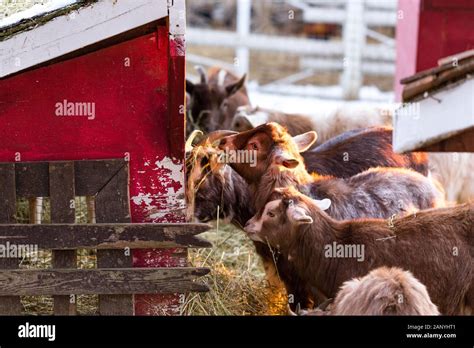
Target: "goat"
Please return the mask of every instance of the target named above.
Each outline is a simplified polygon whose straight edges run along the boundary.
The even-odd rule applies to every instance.
[[[308,131],[314,130],[318,132],[318,138],[315,144],[317,147],[330,139],[350,130],[378,126],[391,126],[392,122],[392,116],[390,112],[376,108],[360,108],[349,110],[346,108],[340,108],[333,112],[326,115],[311,115],[291,114],[269,109],[245,105],[238,108],[232,124],[232,130],[243,132],[254,128],[266,123],[275,122],[285,127],[292,136],[302,134]]]
[[[255,212],[249,208],[248,202],[250,199],[250,192],[247,185],[241,176],[236,173],[233,169],[218,160],[218,153],[213,146],[213,143],[226,135],[235,133],[228,131],[216,131],[211,133],[192,147],[193,140],[197,137],[198,132],[194,131],[188,139],[186,145],[187,159],[186,163],[187,185],[186,195],[188,204],[188,219],[195,217],[202,222],[207,222],[217,218],[217,209],[219,206],[220,212],[220,216],[231,221],[236,225],[240,227],[244,226],[247,220],[251,218]]]
[[[194,129],[199,129],[205,132],[209,132],[224,129],[230,129],[233,118],[238,106],[251,104],[245,86],[246,75],[239,78],[233,74],[223,69],[215,67],[209,69],[207,75],[202,67],[197,67],[200,77],[200,82],[195,84],[186,79],[186,92],[190,95],[189,102],[187,106],[187,123],[193,125],[187,127],[188,132]]]
[[[323,143],[311,151],[307,151],[302,154],[307,169],[310,173],[315,172],[321,175],[333,175],[342,178],[347,178],[374,167],[382,167],[405,168],[412,169],[424,175],[428,175],[429,170],[427,154],[422,152],[414,152],[406,154],[398,154],[393,152],[392,141],[392,128],[388,127],[368,127],[370,128],[359,129],[348,131]]]
[[[400,168],[373,168],[349,178],[338,178],[331,176],[322,176],[316,173],[309,174],[305,168],[303,159],[300,153],[306,151],[315,141],[318,135],[314,132],[309,132],[292,138],[281,125],[270,123],[258,127],[250,131],[228,136],[221,139],[219,147],[226,151],[246,150],[251,151],[256,151],[257,165],[253,168],[247,163],[230,163],[231,167],[235,169],[249,184],[252,192],[254,209],[258,210],[265,204],[269,195],[275,187],[297,186],[301,190],[316,198],[330,198],[335,204],[329,213],[336,218],[341,219],[364,217],[375,217],[386,218],[396,214],[405,213],[418,209],[424,209],[444,205],[444,192],[433,180],[413,171]]]
[[[331,206],[331,199],[315,200],[302,194],[292,187],[275,190],[270,201],[247,223],[245,230],[250,238],[254,241],[266,243],[279,250],[283,257],[293,264],[294,269],[308,289],[322,293],[329,298],[335,296],[339,288],[345,281],[365,275],[372,269],[383,266],[407,269],[426,286],[433,302],[437,305],[441,313],[448,315],[460,314],[474,305],[473,263],[474,238],[474,206],[466,204],[452,208],[432,209],[388,221],[383,219],[363,219],[348,221],[337,221],[324,212]]]
[[[409,272],[396,267],[381,267],[370,271],[369,275],[359,278],[355,278],[343,283],[334,300],[329,306],[327,310],[319,308],[312,310],[301,310],[298,315],[312,316],[325,315],[440,315],[437,306],[433,304],[425,286]]]
[[[345,282],[336,296],[331,312],[335,315],[439,315],[438,308],[433,304],[425,286],[408,271],[404,271],[399,268],[392,268],[382,267],[371,271],[368,275]]]
[[[217,215],[217,205],[220,209],[219,216],[232,222],[240,228],[255,212],[248,203],[251,199],[251,193],[245,180],[230,167],[216,161],[217,153],[212,144],[225,134],[235,134],[231,132],[214,132],[209,134],[209,138],[203,140],[192,148],[193,136],[188,139],[188,152],[192,154],[192,168],[188,167],[187,175],[189,189],[191,184],[195,187],[193,195],[195,200],[194,211],[194,216],[204,223],[215,219]],[[427,174],[427,167],[423,157],[420,158],[394,154],[391,145],[391,130],[381,127],[374,127],[367,129],[347,132],[323,144],[313,151],[303,153],[304,160],[310,172],[315,171],[322,175],[329,175],[343,178],[355,175],[371,167],[381,166],[386,167],[410,167],[418,169],[422,174]],[[350,161],[343,161],[347,155]],[[366,143],[362,146],[358,143]],[[370,156],[364,154],[370,152]]]
[[[368,170],[350,178],[344,179],[329,176],[311,175],[305,170],[302,158],[298,152],[303,152],[315,141],[316,133],[310,132],[293,138],[278,124],[271,123],[257,127],[250,131],[222,138],[219,145],[221,149],[234,150],[249,149],[257,152],[257,166],[253,168],[244,163],[233,163],[229,164],[246,180],[250,187],[253,209],[258,210],[263,207],[274,188],[296,185],[299,189],[310,194],[315,198],[330,198],[334,203],[328,213],[336,219],[348,219],[364,217],[388,218],[398,214],[406,214],[412,211],[444,205],[444,192],[432,180],[410,170],[393,168],[377,168]],[[286,285],[288,294],[294,294],[295,302],[291,305],[311,306],[311,299],[301,285],[290,263],[279,257],[276,263],[277,272],[273,270],[269,274],[277,273]],[[268,252],[260,254],[264,260]],[[319,301],[324,297],[319,296],[315,299]]]
[[[285,127],[292,136],[299,135],[311,130],[317,131],[318,138],[315,144],[320,150],[319,145],[326,144],[331,140],[335,139],[343,134],[348,135],[348,131],[355,129],[377,126],[388,127],[392,125],[392,115],[390,111],[376,108],[340,108],[333,112],[326,115],[310,115],[289,114],[259,107],[241,106],[237,111],[231,129],[240,132],[246,131],[268,122],[276,122]],[[464,203],[472,201],[474,197],[474,155],[467,153],[433,153],[427,154],[418,152],[398,155],[397,161],[405,162],[413,169],[425,175],[428,170],[428,163],[432,173],[445,189],[448,201]],[[349,155],[361,153],[365,153],[373,158],[378,158],[381,153],[389,149],[393,153],[391,146],[392,142],[391,136],[385,135],[380,139],[375,139],[381,143],[375,145],[368,150],[361,149],[350,151]],[[328,166],[313,167],[322,161],[320,160],[316,162],[311,159],[314,150],[303,153],[309,173],[315,171],[321,174],[326,174],[320,171]],[[408,167],[403,164],[390,165],[384,164],[378,166],[393,167]],[[341,163],[341,170],[353,168],[345,163]],[[422,167],[418,169],[416,165],[417,160]],[[347,177],[356,174],[349,171]],[[352,145],[362,144],[362,142],[356,142]],[[364,136],[370,136],[370,132]],[[413,167],[409,164],[413,161]],[[340,177],[346,177],[342,175],[336,175]]]

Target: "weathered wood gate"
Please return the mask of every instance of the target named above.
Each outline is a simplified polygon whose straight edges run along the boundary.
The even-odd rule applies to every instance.
[[[144,0],[92,1],[86,0],[28,19],[0,30],[0,162],[35,162],[125,159],[129,167],[129,215],[123,212],[125,204],[119,205],[120,197],[105,199],[105,187],[97,198],[97,222],[168,223],[185,223],[184,161],[185,45],[185,0]],[[153,243],[143,243],[132,252],[132,266],[136,268],[187,267],[186,248],[162,249],[148,249]],[[179,296],[163,294],[135,294],[135,315],[157,315],[167,308],[179,305]],[[53,207],[66,205],[66,196],[72,196],[72,192],[51,185],[40,194],[52,195]],[[95,194],[94,190],[81,191],[81,166],[77,161],[74,165],[75,195]],[[53,215],[53,223],[70,223],[73,215],[71,211],[61,214],[57,211]],[[32,180],[25,186],[17,181],[17,197],[25,197],[18,189],[37,188],[36,179]],[[63,260],[68,266],[70,252],[54,252],[56,260]],[[108,259],[100,256],[113,253],[100,250],[99,267],[109,267]],[[72,111],[64,112],[64,105],[72,106]],[[49,177],[45,182],[54,182],[57,178]],[[84,113],[85,106],[94,112]],[[59,268],[63,261],[54,261]],[[54,198],[56,193],[65,201]],[[122,260],[122,268],[128,265]],[[62,190],[60,195],[53,190]],[[11,222],[10,218],[1,222]]]
[[[72,161],[0,163],[0,201],[2,205],[0,212],[0,244],[18,247],[22,245],[33,245],[40,249],[53,249],[52,269],[18,269],[19,258],[0,258],[0,315],[16,315],[22,312],[20,295],[54,295],[54,315],[76,315],[75,294],[99,294],[99,314],[104,315],[134,315],[133,294],[180,293],[208,291],[207,285],[192,280],[209,272],[206,268],[181,267],[177,268],[132,268],[132,248],[166,248],[211,247],[210,243],[195,236],[209,228],[206,224],[164,224],[130,223],[129,185],[128,162],[121,160],[95,160],[91,161]],[[15,224],[16,206],[17,197],[50,197],[51,213],[51,224]],[[74,200],[76,196],[94,197],[96,224],[75,224],[75,211]],[[97,269],[77,269],[76,249],[97,249]]]

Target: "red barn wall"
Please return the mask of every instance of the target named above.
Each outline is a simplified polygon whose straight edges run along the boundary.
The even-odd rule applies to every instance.
[[[130,177],[131,217],[133,222],[184,222],[184,215],[178,212],[184,208],[184,174],[183,169],[184,115],[177,110],[184,102],[184,49],[176,55],[176,43],[172,42],[171,52],[167,23],[163,20],[156,31],[124,42],[64,61],[25,72],[0,80],[0,162],[100,159],[130,157]],[[134,266],[186,266],[185,250],[143,251],[134,251]],[[56,104],[65,101],[95,103],[95,119],[78,116],[56,116]],[[176,296],[136,296],[136,314],[160,314],[159,307],[163,300],[168,300],[176,304]]]

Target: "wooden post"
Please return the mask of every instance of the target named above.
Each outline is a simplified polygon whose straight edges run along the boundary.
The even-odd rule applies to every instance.
[[[251,0],[237,0],[237,32],[241,40],[244,41],[250,33],[251,23],[251,9],[252,5]],[[236,51],[237,65],[237,70],[241,76],[242,75],[249,72],[249,49],[246,47],[238,47]]]
[[[0,163],[0,202],[2,203],[2,207],[0,210],[0,223],[15,223],[16,207],[15,171],[15,163]],[[22,308],[19,296],[0,296],[0,315],[17,315],[21,314],[21,310]],[[18,259],[14,258],[0,258],[0,269],[17,269],[19,264]]]
[[[51,208],[51,223],[75,223],[75,195],[74,172],[74,162],[51,162],[49,165],[49,177]],[[77,263],[76,250],[53,250],[52,260],[53,268],[77,268]],[[53,296],[54,302],[53,310],[55,315],[76,315],[76,307],[75,294],[69,296]]]
[[[352,0],[347,2],[346,15],[346,19],[343,32],[344,50],[343,73],[341,78],[341,82],[343,89],[343,94],[345,99],[357,99],[359,95],[359,91],[362,84],[363,75],[362,74],[362,53],[365,46],[366,38],[366,28],[364,18],[364,0]]]
[[[96,208],[96,217],[97,223],[130,223],[130,217],[128,179],[128,163],[125,162],[123,166],[118,172],[97,195],[95,200]],[[102,315],[134,315],[133,295],[99,295],[99,313]],[[97,268],[132,268],[132,250],[119,249],[114,250],[97,250]]]
[[[41,224],[42,210],[43,198],[41,197],[38,197],[34,198],[29,198],[29,220],[31,224]]]
[[[86,198],[87,212],[87,222],[90,223],[96,223],[95,203],[95,197],[91,196],[87,196]]]

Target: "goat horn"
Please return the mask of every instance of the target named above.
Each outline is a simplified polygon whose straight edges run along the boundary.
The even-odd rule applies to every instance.
[[[210,142],[211,144],[215,142],[215,141],[227,136],[238,134],[240,134],[238,132],[227,130],[219,130],[217,131],[216,131],[209,133],[206,140]]]
[[[298,316],[298,314],[291,310],[291,309],[290,305],[287,305],[288,312],[290,316]]]
[[[194,130],[190,135],[187,140],[185,144],[185,152],[188,153],[192,151],[193,149],[193,142],[198,135],[203,135],[203,132],[199,130]]]
[[[207,76],[205,70],[202,66],[199,65],[195,67],[195,70],[199,73],[201,80],[200,84],[206,84],[208,83]]]

